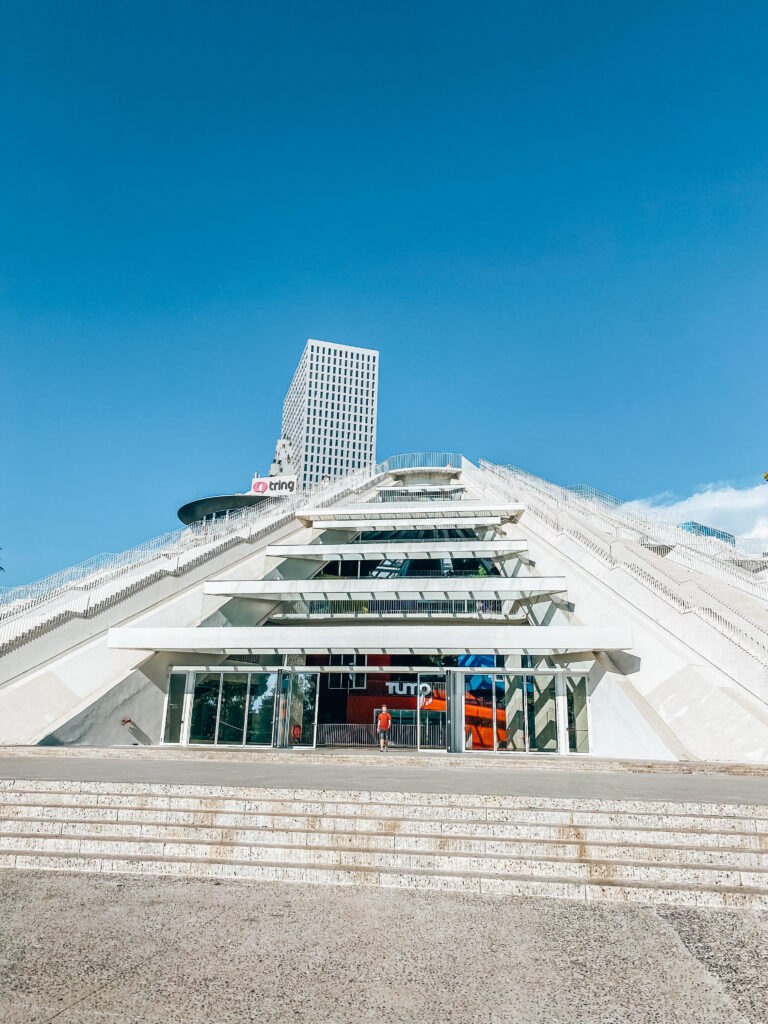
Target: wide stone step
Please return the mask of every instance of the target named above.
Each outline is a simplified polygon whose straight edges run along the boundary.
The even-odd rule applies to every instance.
[[[546,876],[566,874],[579,878],[602,878],[623,881],[649,881],[673,885],[686,884],[712,886],[768,888],[768,868],[737,869],[729,865],[656,864],[631,860],[600,860],[586,858],[510,856],[506,854],[413,851],[408,849],[387,850],[345,849],[322,846],[253,845],[233,842],[187,841],[144,838],[30,835],[19,834],[8,836],[0,835],[0,851],[5,849],[80,855],[174,857],[186,859],[258,860],[328,866],[413,869],[436,872],[444,871],[512,875]]]
[[[188,785],[149,783],[134,783],[34,780],[0,780],[0,804],[5,800],[5,793],[29,793],[72,794],[75,798],[90,794],[100,797],[115,795],[133,797],[197,798],[204,800],[250,800],[272,802],[351,802],[357,806],[394,804],[398,806],[461,807],[510,809],[529,808],[562,811],[591,811],[614,813],[666,814],[675,816],[730,817],[764,820],[768,829],[768,805],[657,801],[594,798],[534,797],[480,794],[426,793],[397,791],[315,790],[311,789]]]
[[[366,834],[393,835],[402,833],[502,840],[515,838],[583,842],[618,842],[638,844],[723,846],[753,849],[768,849],[768,834],[752,832],[719,832],[698,830],[684,831],[649,828],[617,828],[542,824],[535,822],[500,823],[455,820],[387,819],[356,816],[285,815],[258,813],[249,814],[192,810],[121,809],[93,806],[78,807],[13,805],[2,809],[5,820],[39,819],[76,823],[98,817],[102,822],[140,825],[151,821],[182,826],[204,825],[213,827],[300,830],[311,832],[339,831]]]
[[[29,781],[14,783],[0,781],[0,866],[52,870],[129,872],[347,884],[456,889],[469,892],[504,892],[716,906],[768,907],[768,808],[737,805],[450,794],[118,783]]]
[[[472,854],[506,854],[513,856],[584,858],[598,860],[620,859],[750,868],[768,867],[768,850],[683,844],[667,845],[644,843],[587,843],[582,840],[508,838],[496,839],[483,836],[472,838],[436,834],[343,832],[339,831],[308,831],[301,829],[238,828],[203,825],[171,825],[156,821],[134,822],[91,820],[74,821],[27,817],[0,820],[0,847],[11,847],[16,835],[77,836],[87,838],[109,838],[154,839],[166,841],[206,841],[212,843],[234,842],[251,845],[320,846],[366,850],[402,850]]]
[[[111,810],[164,811],[282,815],[333,818],[353,816],[392,821],[453,820],[471,822],[541,823],[561,826],[628,827],[727,832],[759,832],[768,836],[768,821],[745,816],[727,815],[659,814],[655,812],[619,811],[608,812],[561,809],[543,809],[531,805],[512,808],[420,804],[414,805],[326,800],[229,799],[204,797],[132,796],[116,794],[76,794],[41,793],[33,799],[29,793],[4,793],[0,799],[0,808],[27,807],[82,809],[106,808]]]
[[[604,900],[747,909],[768,909],[768,888],[716,886],[686,884],[670,885],[657,882],[616,880],[597,877],[580,878],[567,874],[564,866],[561,874],[541,879],[524,874],[500,876],[482,873],[348,866],[318,866],[305,862],[299,863],[215,858],[190,860],[174,856],[108,856],[96,854],[63,855],[57,852],[32,852],[16,849],[0,852],[0,866],[31,870],[83,871],[111,873],[131,873],[348,885],[362,885],[512,895],[546,896],[584,900]]]
[[[682,844],[743,847],[753,849],[768,849],[768,833],[749,831],[744,832],[692,829],[688,831],[653,827],[621,826],[606,827],[586,825],[540,823],[536,821],[499,822],[486,820],[399,818],[369,817],[360,813],[348,816],[325,814],[281,814],[269,812],[236,813],[216,810],[136,808],[112,808],[102,805],[83,805],[9,804],[0,810],[5,820],[38,819],[76,822],[86,820],[140,824],[151,821],[179,825],[203,825],[227,828],[248,828],[372,833],[377,834],[396,834],[404,832],[415,834],[506,839],[521,838],[583,842],[620,842],[677,845]]]

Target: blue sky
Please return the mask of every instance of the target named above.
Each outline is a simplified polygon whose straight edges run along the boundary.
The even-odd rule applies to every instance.
[[[307,336],[381,349],[379,455],[438,447],[513,463],[563,482],[586,481],[626,498],[683,498],[710,485],[755,489],[767,467],[768,295],[768,6],[762,3],[383,2],[68,2],[10,0],[0,14],[0,105],[4,155],[0,167],[0,279],[3,584],[26,582],[104,551],[117,551],[174,527],[177,505],[197,495],[247,489],[254,470],[267,468],[279,426],[282,397]]]

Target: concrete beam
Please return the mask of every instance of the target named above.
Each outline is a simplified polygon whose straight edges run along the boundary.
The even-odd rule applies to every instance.
[[[345,529],[354,531],[433,529],[473,529],[478,527],[499,526],[503,521],[500,516],[488,516],[472,515],[470,516],[443,518],[423,518],[415,519],[403,518],[340,520],[332,519],[314,520],[305,524],[317,530]]]
[[[266,555],[281,558],[303,558],[322,561],[398,560],[411,558],[424,559],[457,557],[464,558],[487,558],[498,559],[512,556],[528,550],[528,542],[522,539],[484,540],[465,540],[423,541],[380,541],[363,544],[277,544],[267,546]]]
[[[424,484],[413,484],[409,485],[399,484],[390,484],[377,487],[376,490],[380,493],[393,492],[406,492],[421,493],[425,491],[444,492],[448,492],[467,491],[463,484],[456,484],[426,483]]]
[[[366,503],[317,509],[309,508],[297,511],[296,516],[308,526],[316,520],[342,522],[347,520],[412,519],[442,519],[455,517],[468,518],[490,516],[507,520],[517,518],[524,510],[522,505],[509,503],[494,503],[466,500],[454,501],[396,502]]]
[[[456,598],[519,599],[529,595],[561,593],[567,590],[566,577],[427,577],[355,578],[287,580],[235,580],[206,582],[204,592],[210,595],[285,600],[304,599],[353,600],[357,599],[408,600],[448,600]]]
[[[108,643],[111,648],[177,652],[224,653],[234,650],[257,654],[314,653],[446,653],[461,654],[490,653],[507,654],[626,650],[632,647],[632,631],[623,627],[549,626],[512,626],[500,624],[411,625],[399,622],[389,625],[375,624],[301,627],[283,626],[255,627],[125,627],[110,629]]]
[[[389,476],[393,478],[414,476],[437,477],[442,476],[450,479],[461,475],[462,471],[461,467],[455,466],[415,467],[416,466],[387,470]]]

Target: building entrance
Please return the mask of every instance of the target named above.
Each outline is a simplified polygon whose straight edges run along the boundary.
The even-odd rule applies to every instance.
[[[376,720],[384,704],[393,718],[389,744],[395,749],[543,753],[589,753],[589,696],[586,676],[568,676],[561,670],[512,671],[493,668],[489,671],[451,667],[420,670],[410,665],[400,668],[383,660],[388,655],[369,655],[367,664],[354,655],[331,655],[340,662],[313,662],[298,667],[251,671],[250,667],[174,669],[170,676],[161,734],[164,743],[225,746],[330,747],[378,747]]]
[[[394,670],[388,673],[325,673],[321,675],[320,686],[317,740],[318,746],[357,747],[378,747],[376,723],[382,708],[385,704],[391,716],[390,744],[392,748],[415,749],[447,749],[446,716],[446,673],[430,673],[400,672]]]

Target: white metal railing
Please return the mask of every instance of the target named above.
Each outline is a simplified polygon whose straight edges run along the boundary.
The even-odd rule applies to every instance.
[[[375,725],[352,723],[318,723],[316,745],[321,746],[373,747],[380,745],[378,735]],[[390,747],[417,748],[417,743],[422,747],[442,749],[446,746],[446,729],[442,721],[434,722],[429,721],[418,725],[393,722],[389,731],[388,739]]]
[[[694,542],[715,539],[693,537],[675,527],[682,540],[672,532],[669,524],[642,519],[636,511],[609,505],[598,491],[598,497],[568,490],[512,467],[495,465],[481,459],[478,475],[486,474],[485,486],[525,505],[526,511],[555,534],[565,534],[609,568],[619,567],[679,612],[694,614],[764,665],[768,666],[768,628],[723,596],[722,587],[716,594],[706,578],[727,584],[762,600],[768,597],[768,584],[756,580],[745,570],[725,564]],[[669,559],[673,540],[686,550],[669,568],[653,552],[666,550]],[[686,567],[700,575],[693,579],[684,572]]]
[[[372,724],[350,723],[318,723],[316,745],[321,746],[374,747],[379,745],[376,727]]]
[[[768,582],[755,578],[755,573],[743,566],[759,564],[761,560],[757,555],[713,536],[693,534],[683,529],[661,509],[641,508],[631,502],[624,502],[604,492],[586,485],[563,487],[510,465],[496,466],[481,459],[479,465],[506,473],[515,480],[538,492],[543,498],[559,508],[566,507],[606,525],[608,531],[652,548],[669,548],[669,559],[710,574],[759,597],[768,597]],[[768,549],[768,539],[754,542],[758,547]],[[768,554],[764,560],[768,568]]]
[[[419,453],[409,453],[392,456],[386,460],[387,471],[422,468],[442,468],[451,467],[462,468],[465,459],[460,453],[442,452],[421,452]]]
[[[369,500],[371,504],[386,504],[390,502],[402,503],[413,502],[432,502],[459,501],[465,498],[464,488],[455,488],[448,490],[431,490],[427,488],[414,489],[402,488],[387,488],[379,490],[377,495]]]
[[[75,617],[93,616],[117,604],[159,579],[185,573],[241,542],[254,542],[290,519],[311,498],[313,505],[323,506],[375,482],[391,469],[440,467],[448,465],[461,465],[461,457],[455,453],[426,452],[399,455],[328,483],[314,486],[287,497],[266,498],[257,506],[236,511],[218,520],[197,523],[163,535],[121,553],[100,555],[31,584],[0,591],[0,653],[6,652]]]
[[[319,617],[326,618],[365,618],[386,616],[401,617],[449,617],[468,616],[472,618],[508,618],[517,608],[518,603],[513,600],[494,599],[457,599],[453,600],[365,599],[350,600],[302,599],[283,601],[269,616],[274,619]]]

